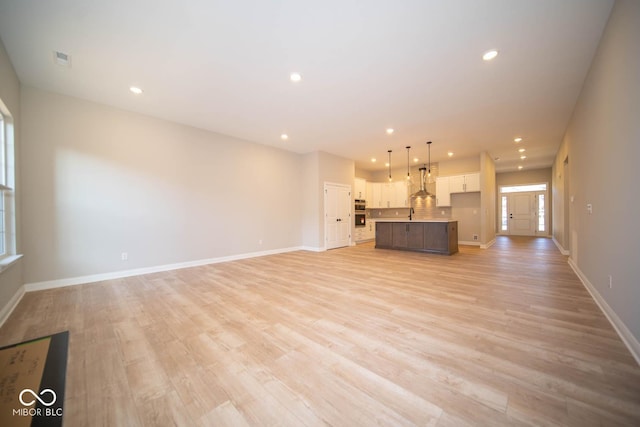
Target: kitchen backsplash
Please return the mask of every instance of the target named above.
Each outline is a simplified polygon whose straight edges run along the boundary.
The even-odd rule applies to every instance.
[[[412,205],[414,208],[413,218],[418,219],[434,219],[451,218],[451,207],[435,207],[435,198],[432,197],[428,198],[417,198],[412,201]],[[409,208],[387,208],[383,209],[367,209],[367,217],[375,220],[377,218],[396,218],[409,217]]]

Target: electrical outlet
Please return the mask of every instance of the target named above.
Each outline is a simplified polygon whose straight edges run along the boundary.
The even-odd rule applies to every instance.
[[[262,245],[263,244],[263,240],[261,238],[258,242],[259,245]]]
[[[473,240],[476,241],[478,240],[478,235],[476,234],[473,235]]]
[[[592,214],[593,212],[593,208],[592,204],[587,204],[587,210],[588,214]]]
[[[612,275],[607,276],[609,277],[609,288],[612,289]]]
[[[121,260],[123,261],[127,261],[128,259],[128,253],[126,252],[122,252],[121,255]]]

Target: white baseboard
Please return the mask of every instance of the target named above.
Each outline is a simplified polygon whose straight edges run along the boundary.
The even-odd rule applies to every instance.
[[[479,247],[481,245],[480,242],[476,241],[458,241],[459,246],[460,245],[471,246],[477,246]]]
[[[327,250],[323,247],[315,247],[307,246],[303,246],[298,248],[300,250],[302,250],[314,252],[324,252]]]
[[[21,300],[25,293],[25,286],[21,286],[14,295],[6,305],[0,309],[0,328],[9,317]]]
[[[561,253],[561,254],[569,256],[571,252],[563,248],[561,244],[554,238],[556,237],[552,237],[552,240],[555,244]]]
[[[486,244],[482,244],[480,245],[481,249],[487,249],[494,245],[496,243],[496,239],[494,238]]]
[[[154,273],[219,263],[264,256],[301,250],[314,250],[314,248],[298,247],[285,248],[235,255],[192,261],[128,270],[92,275],[29,283],[23,286],[24,292],[28,292],[97,282]]]
[[[574,262],[570,257],[568,262],[587,290],[608,319],[639,365],[640,365],[640,343],[609,305],[593,285]]]

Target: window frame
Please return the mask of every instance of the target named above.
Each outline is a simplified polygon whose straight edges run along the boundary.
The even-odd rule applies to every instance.
[[[20,257],[16,255],[15,198],[15,172],[14,135],[13,118],[2,101],[0,99],[0,240],[0,272],[16,259]]]

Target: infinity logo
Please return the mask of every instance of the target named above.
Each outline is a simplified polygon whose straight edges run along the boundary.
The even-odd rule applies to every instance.
[[[19,396],[19,399],[22,404],[26,406],[30,406],[34,404],[37,400],[43,405],[47,407],[51,406],[55,403],[57,398],[56,394],[53,390],[49,389],[45,389],[40,392],[40,396],[32,390],[27,388],[22,391]],[[23,401],[23,395],[26,393],[30,393],[34,399],[28,402]],[[48,403],[39,397],[43,396],[48,393],[52,396],[52,400]]]

